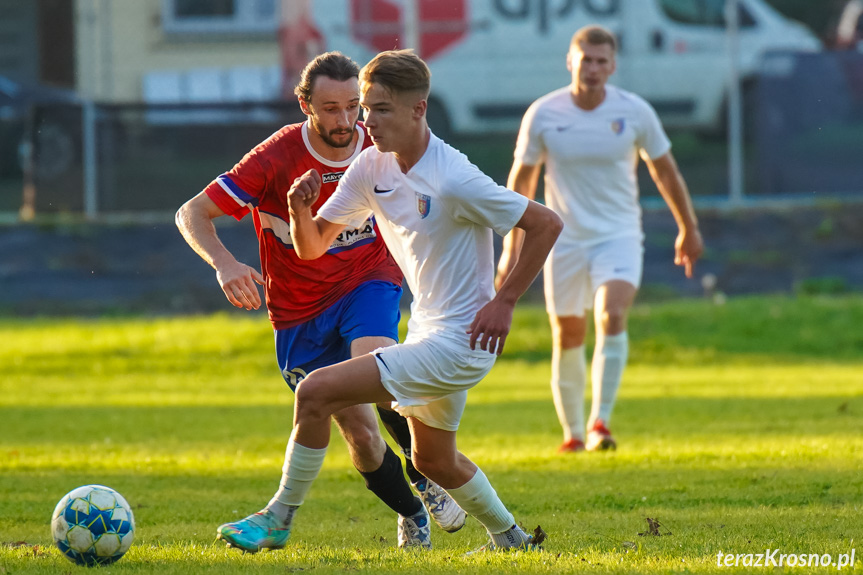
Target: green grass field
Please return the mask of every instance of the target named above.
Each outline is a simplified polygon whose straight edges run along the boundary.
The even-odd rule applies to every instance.
[[[721,307],[702,300],[636,306],[630,322],[631,357],[612,426],[621,447],[615,453],[558,457],[559,429],[548,388],[550,338],[543,310],[526,306],[519,309],[508,348],[490,376],[472,391],[460,433],[460,447],[483,468],[524,528],[541,525],[550,534],[544,552],[462,555],[487,539],[475,519],[454,535],[433,531],[434,551],[423,553],[397,552],[395,516],[369,493],[349,463],[342,441],[335,438],[322,472],[297,520],[287,549],[247,556],[213,542],[216,526],[262,508],[276,488],[290,426],[292,396],[276,371],[270,327],[263,315],[234,313],[192,318],[0,319],[0,573],[75,573],[78,569],[53,548],[48,526],[53,507],[63,494],[80,484],[103,483],[121,491],[132,504],[137,520],[136,542],[123,560],[106,570],[121,573],[527,573],[812,572],[812,567],[717,567],[717,553],[830,554],[834,560],[856,548],[856,573],[863,559],[863,296],[824,298],[757,297],[733,299]],[[659,521],[658,536],[649,534],[647,518]]]

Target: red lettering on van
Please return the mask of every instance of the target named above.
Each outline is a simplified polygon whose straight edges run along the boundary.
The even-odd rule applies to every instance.
[[[406,0],[417,2],[417,33],[419,46],[414,48],[423,59],[430,60],[443,51],[459,42],[467,35],[469,28],[468,23],[467,0]],[[360,43],[375,51],[405,48],[405,34],[404,10],[401,2],[394,0],[351,0],[351,35]]]

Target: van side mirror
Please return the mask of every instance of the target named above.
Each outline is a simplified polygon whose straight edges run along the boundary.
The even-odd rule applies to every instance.
[[[663,32],[659,30],[654,30],[651,37],[651,45],[654,51],[658,52],[664,50],[665,36]]]

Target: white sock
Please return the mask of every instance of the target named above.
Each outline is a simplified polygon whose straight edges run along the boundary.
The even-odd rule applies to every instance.
[[[482,471],[478,467],[475,475],[466,483],[459,488],[446,489],[447,492],[466,513],[475,517],[488,531],[492,535],[505,532],[514,526],[515,522],[514,517],[506,508]]]
[[[584,441],[584,396],[586,381],[586,363],[583,345],[575,348],[561,349],[554,345],[552,356],[552,363],[551,386],[555,408],[564,434],[564,441],[574,438]]]
[[[268,504],[267,509],[285,522],[289,522],[296,508],[302,504],[311,486],[322,467],[327,449],[314,449],[303,446],[295,442],[296,429],[294,429],[287,445],[282,477],[279,488],[274,496]]]
[[[514,525],[513,527],[502,533],[498,534],[491,534],[492,541],[498,548],[507,548],[520,547],[529,541],[529,536],[524,532],[520,526]]]
[[[628,356],[628,342],[627,331],[614,335],[598,335],[592,361],[592,366],[591,370],[593,395],[591,412],[589,421],[591,426],[598,418],[609,424],[611,415],[616,400],[616,396]]]

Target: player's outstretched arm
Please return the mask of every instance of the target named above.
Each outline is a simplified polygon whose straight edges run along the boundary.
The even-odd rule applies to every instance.
[[[290,231],[293,244],[298,257],[306,260],[315,259],[323,255],[344,227],[343,225],[335,224],[316,216],[312,216],[311,207],[318,199],[322,182],[321,177],[316,170],[312,169],[295,180],[288,193],[287,198],[291,220]]]
[[[515,160],[507,181],[507,187],[531,200],[535,199],[540,170],[540,165],[527,165]],[[523,230],[516,227],[504,238],[502,255],[498,263],[495,288],[499,289],[511,272],[519,256],[524,234]]]
[[[254,283],[265,284],[262,275],[255,269],[236,260],[219,239],[212,220],[226,214],[202,191],[183,205],[176,213],[175,222],[184,238],[194,251],[216,270],[217,280],[230,303],[236,307],[250,310],[259,308],[261,304],[260,294]]]
[[[695,263],[704,250],[703,242],[688,189],[671,151],[660,157],[647,163],[651,176],[669,207],[678,225],[679,233],[675,242],[675,252],[674,263],[679,266],[684,266],[685,274],[688,278],[693,277]]]
[[[531,200],[516,227],[525,232],[520,253],[514,266],[492,301],[485,305],[476,315],[468,331],[470,335],[470,345],[473,350],[478,341],[481,349],[501,355],[511,325],[513,312],[517,301],[529,287],[541,270],[550,251],[563,228],[563,221],[553,210]]]

